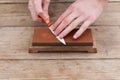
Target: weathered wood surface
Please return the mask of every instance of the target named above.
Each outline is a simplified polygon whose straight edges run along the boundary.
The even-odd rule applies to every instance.
[[[21,60],[13,60],[11,61],[0,61],[0,80],[120,80],[120,71],[119,73],[120,67],[120,60]]]
[[[93,26],[91,27],[93,31],[94,35],[94,39],[95,39],[98,52],[97,54],[75,53],[48,53],[30,54],[29,55],[28,50],[30,43],[29,43],[32,37],[33,31],[33,27],[31,26],[39,26],[44,24],[33,23],[31,18],[29,12],[27,8],[27,4],[28,0],[0,0],[0,80],[120,80],[120,0],[109,0],[109,2],[100,18],[98,19],[94,25],[99,25],[97,26]],[[51,9],[50,7],[50,12],[52,19],[52,21],[55,21],[62,12],[69,6],[71,2],[76,1],[74,0],[52,0]],[[63,6],[62,9],[59,9],[59,6]],[[59,14],[54,14],[54,11]],[[58,9],[54,9],[55,6]],[[66,3],[63,2],[68,2]]]
[[[27,26],[25,27],[37,26],[44,25],[39,23],[34,23],[31,18],[26,2],[25,4],[18,3],[16,4],[0,4],[0,25],[1,23],[0,27],[6,27],[10,26],[8,27],[13,26],[11,27],[15,26],[13,27],[17,26],[20,27],[25,26],[23,27]],[[102,15],[99,18],[94,24],[95,25],[106,25],[106,26],[110,25],[115,26],[120,25],[120,2],[114,2],[110,3],[106,6],[104,11]],[[52,22],[55,22],[57,19],[61,14],[61,13],[65,11],[65,9],[72,3],[52,3],[50,9],[49,13],[50,12]],[[59,8],[60,7],[62,8]],[[56,8],[58,9],[55,9]]]
[[[91,58],[89,59],[106,58],[120,58],[120,53],[119,55],[120,47],[120,27],[118,26],[99,26],[95,27],[96,26],[92,27],[93,33],[96,43],[96,45],[98,52],[97,54],[93,54],[71,53],[66,54],[64,53],[44,53],[34,54],[30,54],[29,55],[28,50],[30,43],[29,43],[32,37],[33,31],[33,27],[1,27],[0,30],[0,37],[1,35],[0,42],[0,59],[86,59]]]

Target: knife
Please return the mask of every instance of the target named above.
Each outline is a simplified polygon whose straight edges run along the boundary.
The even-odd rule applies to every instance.
[[[51,22],[47,22],[41,17],[40,16],[40,21],[42,19],[43,22],[46,23],[49,29],[52,33],[53,34],[54,34],[59,41],[63,44],[66,45],[66,43],[64,39],[65,38],[60,38],[60,37],[55,35],[55,33],[52,29],[53,26]]]

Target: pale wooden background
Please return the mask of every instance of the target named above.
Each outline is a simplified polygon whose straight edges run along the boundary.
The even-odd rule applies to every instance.
[[[32,34],[34,27],[40,26],[44,26],[44,24],[36,23],[33,22],[27,7],[28,0],[0,0],[0,80],[120,80],[120,0],[110,0],[103,13],[97,21],[91,26],[98,50],[98,54],[77,53],[49,53],[29,54],[28,51],[29,43],[32,37]],[[54,22],[59,16],[74,0],[52,0],[51,7],[50,5],[50,10],[51,20]]]

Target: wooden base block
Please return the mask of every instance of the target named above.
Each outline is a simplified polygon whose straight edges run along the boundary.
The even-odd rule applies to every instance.
[[[34,53],[47,52],[83,52],[92,53],[96,53],[97,52],[96,48],[95,48],[91,46],[66,46],[68,47],[64,46],[34,46],[29,48],[29,53]]]
[[[33,39],[32,40],[32,44],[30,48],[29,47],[29,52],[32,53],[47,52],[82,52],[95,53],[97,52],[96,48],[92,47],[94,46],[93,41],[93,39],[91,29],[87,29],[83,34],[82,36],[77,39],[73,39],[73,36],[78,29],[75,29],[64,38],[67,44],[68,45],[64,45],[58,41],[55,37],[50,31],[48,28],[36,28],[34,31]]]

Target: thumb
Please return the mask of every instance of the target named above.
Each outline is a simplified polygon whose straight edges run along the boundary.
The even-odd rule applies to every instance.
[[[50,4],[50,0],[44,0],[43,3],[43,10],[46,12],[48,12],[49,4]]]
[[[49,10],[50,0],[44,0],[43,3],[44,16],[44,20],[47,22],[51,21],[50,20],[49,17],[48,8]]]
[[[34,0],[34,4],[37,15],[39,15],[39,16],[43,14],[42,1],[44,0]]]

